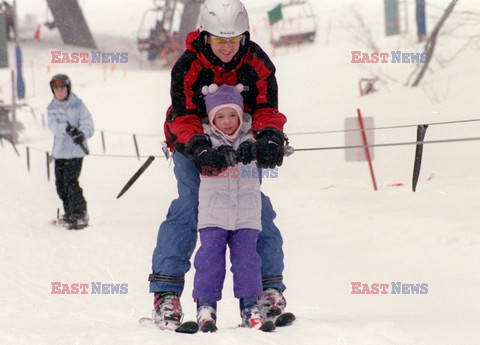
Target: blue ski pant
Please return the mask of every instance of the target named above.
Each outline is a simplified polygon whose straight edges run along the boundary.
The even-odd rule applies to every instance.
[[[197,236],[198,192],[200,181],[200,175],[193,162],[177,151],[173,154],[174,168],[174,173],[177,180],[178,198],[172,201],[165,220],[160,226],[152,259],[152,273],[149,278],[150,284],[150,292],[172,291],[181,296],[184,286],[184,277],[191,267],[190,259],[196,246]],[[259,234],[257,244],[257,250],[262,262],[261,268],[263,288],[276,288],[283,292],[286,288],[283,282],[284,256],[282,247],[283,241],[279,230],[274,223],[276,216],[269,198],[262,193],[261,197],[262,205],[262,230]]]

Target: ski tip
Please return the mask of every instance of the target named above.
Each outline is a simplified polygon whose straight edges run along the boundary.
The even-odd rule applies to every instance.
[[[218,328],[217,328],[216,324],[212,321],[206,321],[200,328],[201,331],[205,333],[212,332],[216,332]]]
[[[291,325],[296,319],[295,315],[293,313],[287,312],[288,313],[284,313],[277,317],[277,318],[275,321],[275,326],[278,327],[282,327]]]
[[[179,333],[188,334],[192,334],[197,333],[199,329],[199,324],[198,326],[197,322],[191,321],[187,321],[183,323],[175,329],[175,332]]]
[[[266,332],[271,332],[275,330],[276,329],[275,324],[271,321],[266,321],[260,328],[261,331]]]
[[[80,226],[76,225],[78,226],[67,226],[67,230],[81,230],[85,229],[88,225],[84,225]]]

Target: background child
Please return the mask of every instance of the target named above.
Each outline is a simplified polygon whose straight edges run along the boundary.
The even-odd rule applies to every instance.
[[[83,158],[88,152],[86,139],[92,136],[94,132],[94,126],[91,114],[81,100],[71,92],[71,82],[68,76],[63,74],[57,74],[50,80],[50,87],[54,96],[47,108],[48,118],[48,126],[54,136],[52,155],[55,161],[55,173],[57,193],[63,203],[65,214],[61,217],[60,222],[65,224],[68,229],[80,229],[88,226],[87,204],[78,180],[81,172]]]
[[[216,331],[216,304],[220,299],[225,276],[225,257],[227,243],[229,247],[234,283],[234,295],[239,299],[243,327],[258,328],[268,332],[275,328],[272,321],[265,322],[262,318],[257,304],[258,298],[262,294],[261,261],[256,249],[258,234],[261,229],[261,209],[260,182],[258,178],[242,178],[241,169],[247,168],[241,163],[236,164],[237,150],[243,142],[251,148],[254,140],[251,129],[251,121],[248,114],[243,115],[243,99],[240,93],[243,89],[242,85],[233,86],[212,84],[202,90],[205,95],[205,101],[209,124],[204,126],[204,132],[208,135],[214,148],[223,153],[231,168],[219,173],[210,171],[211,165],[202,170],[202,177],[200,182],[198,224],[201,245],[195,257],[194,263],[196,270],[194,281],[193,297],[197,299],[197,320],[203,332]],[[245,158],[245,163],[249,163],[251,169],[257,169],[256,164],[249,162]]]

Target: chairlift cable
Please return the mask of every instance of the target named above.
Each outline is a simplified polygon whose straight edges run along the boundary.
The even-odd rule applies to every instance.
[[[317,131],[309,132],[301,132],[287,133],[288,136],[303,135],[325,134],[338,133],[349,132],[353,132],[360,131],[360,129],[347,129],[349,130],[344,129],[344,130]],[[367,128],[363,129],[366,131],[380,130],[393,129],[405,128],[414,127],[418,127],[419,124],[410,124],[406,125],[387,126]],[[446,121],[440,122],[427,123],[425,124],[431,126],[438,125],[453,124],[473,122],[479,122],[480,119],[469,119],[465,120]]]
[[[294,152],[309,151],[317,151],[338,150],[353,149],[369,147],[384,147],[401,146],[423,144],[430,144],[445,143],[456,142],[479,141],[480,137],[469,137],[467,138],[462,138],[446,139],[423,141],[401,142],[386,143],[363,145],[336,146],[317,147],[303,148],[294,148]]]

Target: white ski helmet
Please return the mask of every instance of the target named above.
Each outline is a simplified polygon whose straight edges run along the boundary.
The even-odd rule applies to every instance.
[[[249,31],[249,21],[248,14],[243,4],[238,0],[206,0],[202,6],[200,12],[200,31],[206,31],[213,35],[223,37],[235,37]]]

